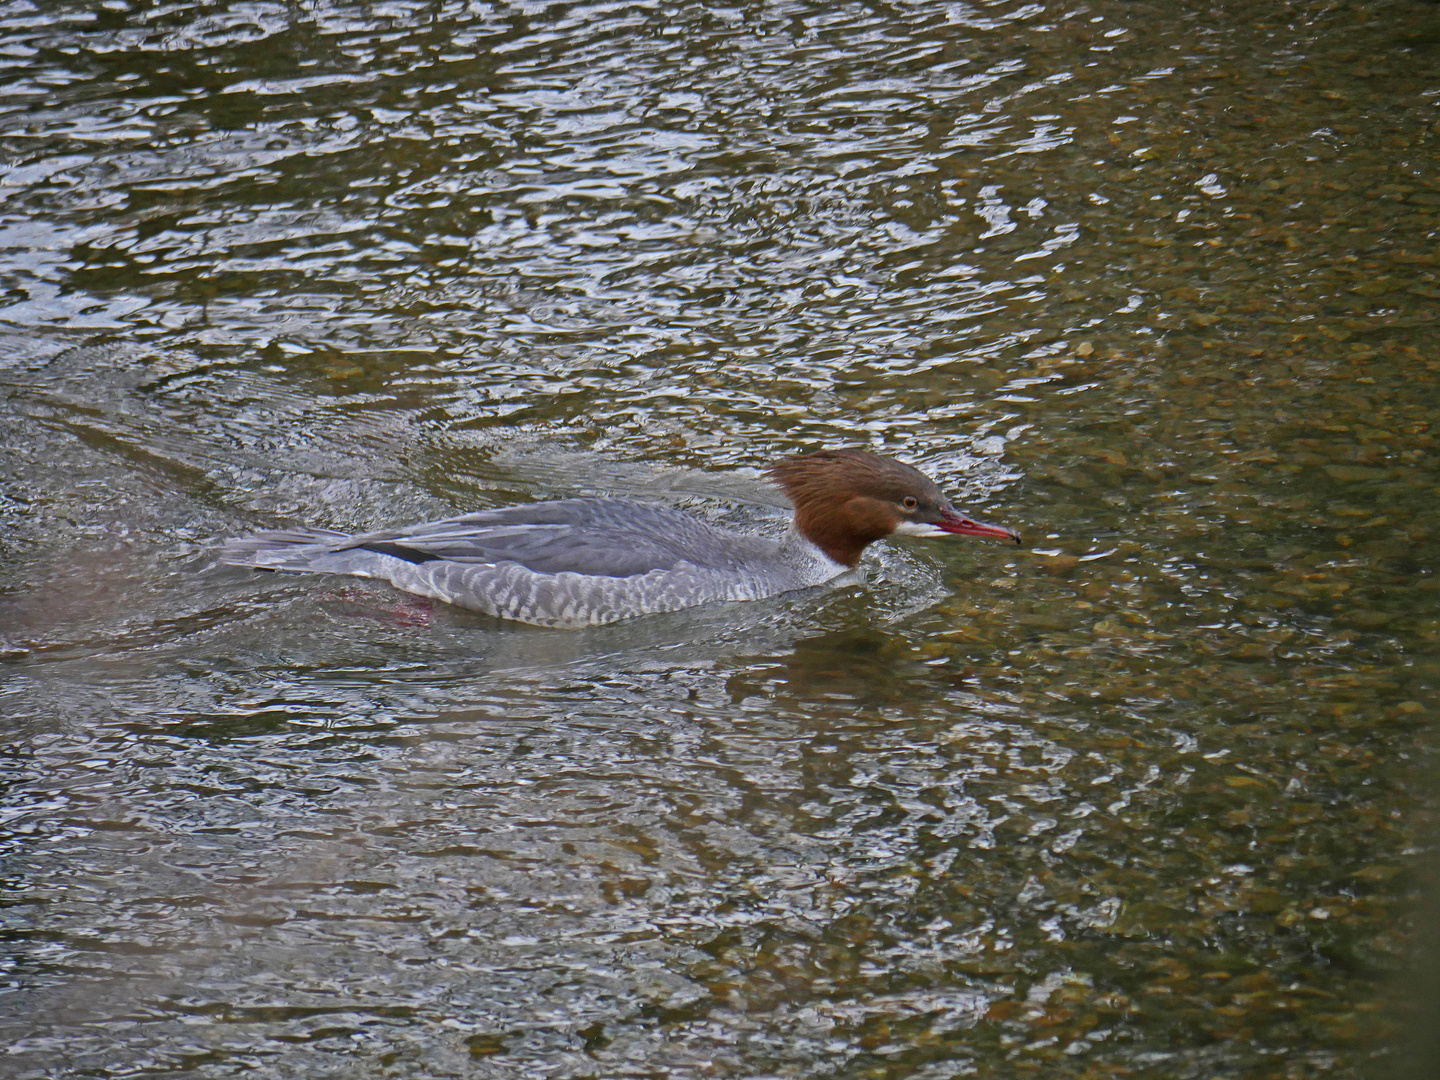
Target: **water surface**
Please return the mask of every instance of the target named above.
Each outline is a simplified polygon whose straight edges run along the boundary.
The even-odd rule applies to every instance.
[[[1436,241],[1440,15],[1412,2],[854,4],[42,2],[0,4],[0,553],[2,1071],[17,1077],[1193,1077],[1360,1078],[1399,1045],[1394,976],[1411,950],[1436,679]],[[537,498],[597,492],[652,499],[757,532],[781,527],[784,506],[756,471],[781,452],[862,445],[920,464],[978,516],[1024,530],[1031,549],[962,542],[881,545],[859,585],[570,633],[507,624],[415,601],[372,582],[260,575],[214,565],[217,538],[289,522],[358,530]]]

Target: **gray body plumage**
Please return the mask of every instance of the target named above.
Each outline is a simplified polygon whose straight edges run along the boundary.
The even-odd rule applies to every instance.
[[[611,499],[579,498],[516,506],[362,535],[305,529],[269,531],[227,541],[220,554],[225,562],[268,570],[327,573],[384,579],[400,589],[492,615],[547,627],[578,628],[714,602],[752,600],[823,583],[847,570],[791,528],[781,541],[716,528],[673,508]]]

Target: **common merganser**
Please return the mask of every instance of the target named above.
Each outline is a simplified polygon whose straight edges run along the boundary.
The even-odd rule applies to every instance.
[[[979,523],[954,509],[935,484],[917,468],[861,450],[826,450],[781,458],[765,471],[795,506],[794,522],[778,541],[715,527],[674,508],[607,498],[575,498],[490,510],[393,530],[354,535],[316,529],[275,530],[225,541],[222,561],[266,570],[330,573],[387,580],[400,589],[498,617],[554,628],[581,628],[714,602],[754,600],[821,584],[855,567],[868,544],[891,535],[930,537],[958,534],[1022,541],[1008,528]]]

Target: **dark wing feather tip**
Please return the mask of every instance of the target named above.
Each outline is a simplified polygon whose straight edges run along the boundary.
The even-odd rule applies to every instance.
[[[366,550],[395,557],[414,564],[421,564],[426,562],[441,560],[442,556],[393,543],[377,541],[342,548],[338,550]]]

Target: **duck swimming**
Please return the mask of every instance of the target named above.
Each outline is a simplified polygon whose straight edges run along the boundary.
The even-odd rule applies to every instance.
[[[867,545],[889,536],[930,537],[965,535],[1022,542],[1012,529],[979,523],[955,509],[932,480],[908,464],[865,451],[845,448],[784,457],[769,466],[765,474],[785,491],[796,513],[783,537],[772,539],[716,527],[671,507],[611,498],[577,498],[531,503],[360,535],[305,528],[266,531],[224,542],[222,561],[264,570],[337,574],[386,580],[401,590],[498,617],[546,627],[581,628],[711,603],[754,600],[822,584],[855,567]]]

